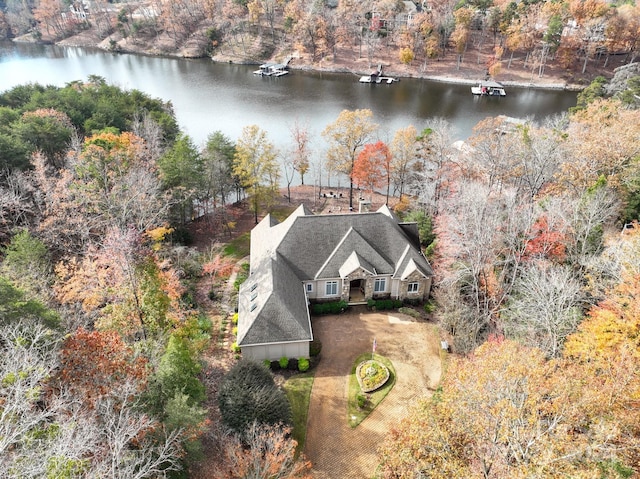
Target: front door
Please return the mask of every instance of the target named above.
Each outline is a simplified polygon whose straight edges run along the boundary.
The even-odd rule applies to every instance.
[[[349,299],[349,303],[365,302],[364,289],[364,285],[365,279],[357,279],[355,280],[351,280],[350,282]]]

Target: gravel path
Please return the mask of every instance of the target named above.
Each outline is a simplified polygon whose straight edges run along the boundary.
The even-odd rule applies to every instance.
[[[322,342],[322,357],[316,371],[310,404],[305,454],[313,464],[314,477],[321,479],[362,479],[374,477],[377,466],[376,451],[388,432],[407,412],[407,407],[418,397],[431,394],[440,379],[441,368],[437,330],[433,325],[396,313],[354,313],[335,316],[318,317],[313,319],[314,336]],[[353,362],[358,355],[371,350],[374,337],[377,341],[377,353],[390,359],[396,368],[397,380],[395,387],[373,413],[355,429],[351,429],[347,422],[347,404],[348,376]]]

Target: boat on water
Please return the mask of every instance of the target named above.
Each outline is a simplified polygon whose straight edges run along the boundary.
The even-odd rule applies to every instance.
[[[369,83],[380,84],[385,83],[389,85],[400,80],[397,78],[385,76],[383,74],[382,67],[383,66],[379,65],[377,70],[368,75],[361,76],[359,80],[360,83]]]
[[[374,83],[379,84],[384,83],[391,84],[400,80],[396,79],[398,78],[379,76],[370,75],[360,76],[359,83]]]
[[[288,64],[280,63],[266,63],[261,65],[260,65],[259,69],[252,72],[256,75],[263,76],[268,76],[279,77],[285,75],[289,73],[288,68]]]
[[[506,96],[506,92],[502,84],[492,81],[488,80],[479,82],[478,85],[471,87],[471,91],[473,95],[483,96],[487,96],[502,97]]]

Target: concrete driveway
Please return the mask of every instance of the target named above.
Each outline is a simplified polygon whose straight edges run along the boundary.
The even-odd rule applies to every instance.
[[[321,360],[316,370],[310,403],[305,454],[312,463],[315,479],[366,479],[374,476],[378,462],[376,451],[379,444],[383,442],[388,431],[406,415],[408,406],[417,398],[430,394],[440,381],[441,369],[437,329],[432,325],[398,313],[363,313],[354,312],[333,316],[314,317],[312,321],[314,336],[322,342]],[[394,365],[397,375],[395,387],[373,413],[356,428],[351,430],[347,422],[347,407],[348,377],[353,362],[359,354],[371,351],[374,336],[377,342],[377,353],[390,359]]]

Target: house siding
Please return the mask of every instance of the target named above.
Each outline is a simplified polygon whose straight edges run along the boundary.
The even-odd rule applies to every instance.
[[[303,342],[281,343],[259,345],[242,347],[242,353],[243,357],[258,361],[269,360],[271,361],[278,360],[283,357],[292,358],[309,358],[309,342],[305,341]]]

